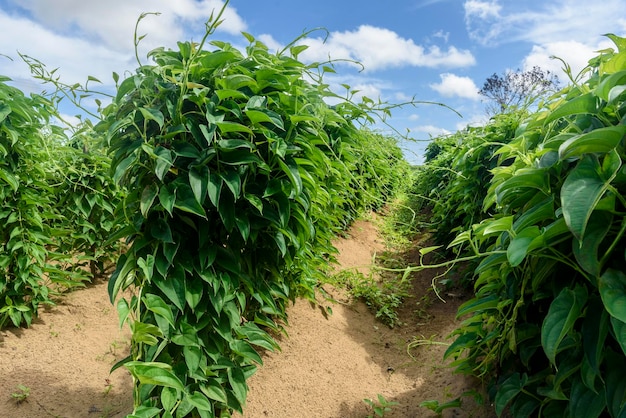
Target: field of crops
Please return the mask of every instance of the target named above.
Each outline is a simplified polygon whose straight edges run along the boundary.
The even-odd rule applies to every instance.
[[[332,66],[299,62],[298,56],[307,46],[293,44],[275,54],[248,34],[245,52],[211,38],[215,23],[199,43],[179,42],[177,50],[155,49],[148,55],[151,61],[123,79],[114,73],[116,91],[109,104],[100,106],[96,121],[65,130],[57,124],[59,97],[81,95],[81,86],[60,86],[52,95],[26,95],[0,77],[0,327],[29,327],[39,311],[60,295],[102,276],[108,279],[109,302],[116,305],[120,325],[130,328],[129,353],[111,368],[125,368],[133,377],[133,417],[224,417],[245,412],[249,379],[262,363],[261,352],[278,350],[277,336],[285,329],[288,304],[300,298],[314,303],[328,281],[336,251],[332,241],[363,214],[393,202],[399,220],[408,211],[429,215],[402,222],[414,239],[419,219],[420,233],[432,233],[437,245],[417,248],[422,256],[437,254],[431,266],[412,259],[384,265],[383,284],[372,287],[357,276],[339,278],[334,282],[358,293],[391,326],[409,274],[436,266],[448,269],[432,281],[436,292],[451,286],[472,291],[472,297],[457,310],[461,322],[443,356],[459,372],[482,379],[498,416],[626,417],[626,389],[620,374],[626,363],[625,188],[626,84],[626,40],[609,34],[616,48],[600,52],[581,76],[533,110],[514,109],[495,116],[487,125],[433,140],[424,166],[411,169],[395,139],[367,128],[381,110],[372,101],[327,103],[336,96],[323,81]],[[439,413],[458,405],[465,394],[457,393],[451,402],[423,399],[423,408]]]

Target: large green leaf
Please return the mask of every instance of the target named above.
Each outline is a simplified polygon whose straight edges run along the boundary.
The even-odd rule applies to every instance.
[[[189,173],[189,182],[195,198],[197,202],[202,206],[207,193],[207,188],[209,181],[209,168],[206,166],[194,167],[196,166],[190,168]]]
[[[570,396],[570,402],[569,406],[570,412],[570,416],[590,418],[598,418],[606,406],[606,402],[604,389],[599,392],[601,393],[595,393],[584,385],[584,383],[579,379],[574,379]]]
[[[500,385],[497,391],[495,399],[495,410],[497,415],[500,416],[506,407],[523,389],[527,381],[527,375],[522,376],[518,373],[514,373]]]
[[[571,232],[579,241],[582,240],[589,219],[593,211],[610,184],[610,178],[606,181],[601,174],[601,167],[597,157],[590,155],[585,155],[579,162],[577,166],[569,173],[563,184],[561,191],[561,201],[564,218]]]
[[[553,365],[556,365],[555,360],[560,344],[573,327],[574,324],[581,315],[587,299],[587,289],[582,286],[578,286],[573,290],[569,288],[564,288],[552,302],[542,325],[541,334],[541,341],[545,354]]]
[[[578,157],[590,153],[597,153],[604,154],[615,149],[622,140],[626,134],[626,125],[619,125],[596,129],[571,138],[564,142],[559,148],[559,158],[562,160],[573,157]]]
[[[598,278],[598,286],[604,307],[608,311],[610,315],[619,320],[626,323],[626,275],[623,271],[610,268]]]
[[[160,316],[166,319],[169,324],[173,327],[175,326],[174,321],[174,316],[171,308],[160,296],[148,293],[143,296],[143,301],[147,309]]]
[[[578,114],[591,113],[597,113],[597,98],[592,93],[588,93],[580,96],[566,102],[551,112],[543,123],[547,124],[562,117]]]
[[[184,387],[180,379],[171,372],[172,369],[170,365],[164,363],[152,362],[133,361],[125,363],[125,366],[131,373],[136,378],[143,384],[150,384],[168,387],[170,387],[184,392]]]
[[[512,267],[519,266],[529,252],[536,248],[538,248],[545,244],[540,231],[538,227],[533,225],[526,228],[518,233],[512,240],[507,249],[507,258]]]
[[[155,281],[157,286],[174,305],[181,311],[183,311],[185,304],[185,284],[184,286],[185,273],[181,265],[175,265],[169,277],[165,278],[159,278]]]
[[[603,242],[612,224],[613,215],[606,211],[594,211],[588,221],[586,233],[581,241],[572,240],[573,253],[580,266],[588,273],[595,277],[600,275],[601,266],[598,254],[598,249]]]
[[[174,205],[174,207],[186,212],[191,213],[206,219],[207,217],[206,212],[202,205],[198,201],[190,185],[186,184],[181,184],[176,190],[176,199]]]

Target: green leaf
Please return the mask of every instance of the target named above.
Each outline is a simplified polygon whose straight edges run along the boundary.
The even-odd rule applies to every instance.
[[[268,109],[259,109],[253,110],[248,108],[245,112],[246,116],[249,118],[253,125],[259,125],[262,123],[269,123],[275,126],[281,130],[284,130],[284,124],[280,115]]]
[[[184,392],[184,387],[182,383],[171,371],[171,366],[166,363],[133,361],[125,363],[125,367],[130,371],[133,376],[139,380],[141,384],[149,384],[173,388]]]
[[[147,309],[151,311],[156,315],[158,315],[166,319],[169,324],[173,327],[175,326],[173,313],[171,308],[160,296],[148,293],[147,292],[142,299]]]
[[[609,75],[603,79],[598,85],[595,90],[596,95],[606,101],[611,102],[609,97],[611,90],[618,86],[626,85],[626,69]]]
[[[502,383],[502,385],[498,388],[495,399],[495,410],[497,415],[500,416],[506,407],[514,398],[520,394],[526,384],[527,380],[526,374],[522,377],[519,373],[514,373]]]
[[[202,282],[199,280],[185,280],[185,299],[187,303],[192,310],[193,311],[199,303],[203,295],[203,290],[204,288]]]
[[[149,108],[140,107],[139,110],[142,114],[146,120],[152,120],[156,122],[159,126],[159,128],[163,128],[164,122],[164,116],[160,110],[159,109]]]
[[[512,195],[514,198],[518,196],[521,190],[526,189],[537,189],[546,193],[549,191],[549,177],[545,169],[527,168],[521,168],[516,171],[514,175],[497,186],[495,190],[497,203],[501,204],[505,201]]]
[[[208,378],[205,384],[201,384],[200,387],[201,391],[209,398],[224,404],[228,403],[227,402],[227,397],[225,392],[223,388],[216,379]]]
[[[228,380],[232,389],[234,395],[240,405],[246,404],[245,403],[247,395],[248,387],[246,383],[246,379],[242,369],[238,367],[230,367],[227,372],[228,376]]]
[[[287,175],[291,182],[295,190],[296,196],[301,194],[303,185],[302,184],[302,180],[296,162],[292,158],[288,158],[283,162],[280,158],[278,161],[282,171]]]
[[[169,224],[165,220],[161,218],[156,218],[150,225],[150,233],[152,237],[166,243],[174,243],[171,230]]]
[[[589,219],[584,237],[581,241],[572,240],[572,247],[574,256],[581,267],[588,273],[595,277],[600,275],[601,268],[600,261],[598,257],[598,249],[603,242],[612,225],[613,214],[605,211],[594,211]]]
[[[603,388],[599,393],[595,393],[591,390],[587,388],[581,380],[575,379],[573,382],[571,391],[569,408],[572,413],[572,416],[578,416],[588,418],[598,418],[606,406],[605,392]]]
[[[209,168],[206,166],[202,166],[200,167],[194,167],[190,168],[189,175],[189,182],[195,198],[197,202],[201,205],[203,205],[205,197],[207,193],[207,186],[209,182]]]
[[[594,153],[604,154],[615,149],[622,140],[626,132],[626,125],[619,125],[596,129],[571,138],[564,142],[559,148],[559,157],[562,161],[568,158],[582,156],[583,154]]]
[[[185,273],[181,266],[175,264],[173,272],[168,278],[156,281],[157,286],[165,295],[180,311],[184,311],[185,299],[185,292],[184,277]]]
[[[253,131],[245,125],[239,123],[227,121],[222,122],[218,122],[217,125],[222,133],[223,134],[233,132],[240,132],[247,133],[253,136]]]
[[[173,160],[174,158],[171,151],[169,149],[159,146],[155,148],[154,152],[157,158],[155,168],[155,174],[159,180],[163,180],[164,176],[170,169],[173,164]]]
[[[132,282],[135,274],[132,274],[137,266],[134,253],[130,252],[130,253],[121,255],[118,260],[116,269],[109,280],[108,285],[108,291],[111,303],[113,304],[120,290],[126,289]]]
[[[507,258],[512,267],[519,266],[529,252],[544,245],[541,233],[538,227],[533,225],[526,228],[518,233],[512,240],[507,249]]]
[[[4,180],[13,190],[16,193],[19,188],[19,182],[17,178],[12,174],[1,168],[0,169],[0,179]]]
[[[158,416],[163,411],[159,408],[155,407],[151,407],[140,405],[135,410],[133,414],[127,416],[127,418],[152,418]]]
[[[192,394],[187,396],[189,403],[195,407],[199,411],[205,411],[212,412],[212,406],[208,399],[203,394],[196,391]]]
[[[544,122],[544,124],[547,124],[562,117],[566,116],[589,113],[593,114],[597,113],[597,98],[591,93],[587,93],[566,102],[551,112]]]
[[[247,363],[251,361],[262,365],[263,361],[258,353],[250,344],[245,341],[239,340],[233,340],[229,345],[233,352],[238,355],[244,358]]]
[[[168,184],[160,188],[159,193],[159,202],[163,207],[169,214],[171,217],[176,197],[176,190],[174,184]]]
[[[202,349],[194,344],[187,344],[183,346],[183,356],[189,372],[189,374],[195,374],[199,368],[201,364],[203,358]]]
[[[236,171],[232,170],[227,170],[220,174],[220,175],[226,185],[232,193],[236,201],[238,199],[241,193],[241,179],[239,175]]]
[[[626,322],[626,274],[622,271],[610,268],[598,278],[598,286],[601,298],[605,308],[609,313],[612,316],[622,322]]]
[[[546,354],[551,363],[555,365],[555,360],[558,350],[560,344],[573,327],[574,324],[581,315],[587,298],[587,289],[582,286],[578,286],[573,290],[565,287],[552,302],[549,308],[548,313],[544,319],[541,331],[541,343]]]
[[[625,356],[626,354],[626,322],[623,322],[616,318],[611,316],[610,320],[616,340],[617,340]]]
[[[207,187],[207,192],[211,202],[214,207],[219,207],[219,199],[221,192],[223,181],[221,177],[216,173],[210,173],[209,177],[209,181]]]
[[[190,185],[186,184],[181,184],[177,189],[175,202],[174,207],[186,212],[194,214],[203,218],[207,219],[206,213],[202,205],[198,201],[195,196]]]
[[[599,161],[595,156],[589,155],[585,155],[574,169],[570,172],[565,180],[561,189],[561,202],[563,211],[563,215],[568,227],[572,233],[579,241],[583,238],[590,216],[610,184],[610,179],[606,182],[600,175],[601,169]]]
[[[582,334],[584,353],[588,363],[595,376],[600,375],[600,366],[604,352],[605,343],[609,330],[609,315],[603,307],[600,298],[594,297],[589,303],[586,311],[586,315],[582,327]]]
[[[220,139],[217,143],[220,148],[228,150],[232,150],[240,148],[244,148],[252,150],[256,148],[254,143],[248,140],[234,139]]]
[[[171,411],[177,403],[178,399],[176,390],[170,387],[164,387],[161,392],[161,403],[166,411]]]

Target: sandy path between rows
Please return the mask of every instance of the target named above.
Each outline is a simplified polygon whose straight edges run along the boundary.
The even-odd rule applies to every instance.
[[[458,323],[453,318],[460,300],[454,299],[445,304],[427,295],[433,271],[414,277],[416,297],[408,299],[401,311],[404,325],[391,329],[377,321],[364,304],[349,300],[344,293],[330,287],[326,288],[339,302],[321,301],[322,306],[331,306],[333,315],[324,316],[320,307],[301,300],[289,309],[288,337],[280,338],[281,352],[264,354],[264,364],[249,382],[250,390],[244,418],[335,418],[366,417],[374,412],[363,402],[364,398],[375,399],[378,394],[398,403],[386,417],[430,417],[435,415],[417,405],[427,399],[449,400],[472,386],[468,380],[451,372],[441,361],[445,346],[437,345],[423,346],[407,352],[407,345],[416,335],[442,342]],[[90,287],[67,295],[59,305],[44,311],[30,329],[0,331],[0,418],[107,418],[122,417],[132,411],[132,383],[128,373],[122,368],[109,375],[109,367],[128,353],[128,333],[119,330],[116,310],[109,304],[105,283],[98,283]],[[374,223],[358,220],[343,239],[337,241],[339,268],[370,265],[373,254],[384,250]],[[464,409],[450,409],[443,415],[450,417],[488,417],[491,412],[472,405],[464,405]],[[19,393],[18,384],[29,388],[29,396],[20,403],[11,395]]]

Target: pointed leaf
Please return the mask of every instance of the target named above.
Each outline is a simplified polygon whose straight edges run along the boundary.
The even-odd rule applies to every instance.
[[[626,274],[622,271],[610,268],[603,275],[598,278],[598,286],[604,307],[608,311],[610,315],[622,322],[626,322]]]
[[[555,365],[555,360],[560,343],[570,331],[578,318],[580,317],[587,298],[587,292],[585,287],[578,286],[573,290],[565,287],[552,302],[542,325],[541,334],[541,343],[546,354],[551,363]]]
[[[563,160],[568,158],[575,157],[590,153],[599,153],[603,154],[615,149],[622,140],[626,132],[626,125],[618,125],[609,127],[601,128],[573,137],[564,142],[559,148],[559,158]]]
[[[600,172],[601,168],[597,158],[590,155],[585,155],[574,169],[570,172],[565,180],[561,189],[561,201],[564,219],[573,235],[579,240],[581,240],[585,232],[588,221],[593,211],[610,184],[610,178],[607,182],[601,177]]]

